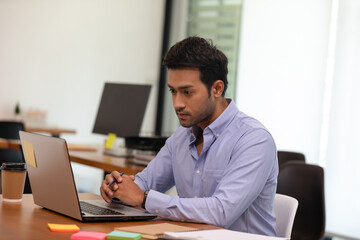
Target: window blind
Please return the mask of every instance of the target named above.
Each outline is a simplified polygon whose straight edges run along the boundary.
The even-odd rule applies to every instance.
[[[228,74],[228,88],[226,94],[227,97],[235,98],[236,82],[239,43],[240,33],[241,14],[242,0],[190,0],[189,4],[187,24],[187,32],[188,36],[197,36],[212,40],[219,50],[223,51],[228,58],[229,63],[228,66],[229,73]]]

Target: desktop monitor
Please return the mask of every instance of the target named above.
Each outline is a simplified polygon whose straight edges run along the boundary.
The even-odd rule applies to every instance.
[[[93,133],[106,134],[113,133],[122,138],[139,136],[140,130],[149,96],[151,87],[151,85],[121,84],[119,83],[105,83],[93,130]]]

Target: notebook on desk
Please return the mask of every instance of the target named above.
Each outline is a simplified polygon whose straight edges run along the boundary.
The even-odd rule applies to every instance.
[[[107,203],[103,200],[93,200],[79,201],[70,161],[67,145],[64,139],[52,137],[21,131],[19,133],[24,156],[28,167],[28,173],[33,196],[35,204],[56,212],[84,222],[91,221],[121,221],[142,220],[155,218],[157,216],[141,210],[126,206],[117,202]]]

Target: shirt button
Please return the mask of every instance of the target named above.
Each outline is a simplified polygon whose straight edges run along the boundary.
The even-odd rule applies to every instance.
[[[216,137],[219,137],[219,134],[217,134]]]
[[[198,198],[198,196],[194,196],[194,198]]]
[[[201,172],[198,170],[195,172],[198,174]]]
[[[155,211],[158,215],[159,211],[157,208]]]

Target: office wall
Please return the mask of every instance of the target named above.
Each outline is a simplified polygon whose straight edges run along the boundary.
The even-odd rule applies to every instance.
[[[330,104],[328,120],[328,140],[324,156],[325,160],[325,183],[327,187],[325,191],[327,215],[327,231],[338,233],[358,239],[360,239],[360,232],[358,216],[360,215],[360,194],[358,190],[360,187],[360,181],[359,177],[360,171],[359,151],[360,141],[360,110],[359,106],[360,102],[360,67],[360,30],[359,26],[360,20],[360,1],[354,0],[342,0],[338,1],[336,41],[334,49],[334,63],[333,82],[331,87]]]
[[[102,143],[106,136],[91,134],[104,83],[105,81],[116,82],[152,84],[152,89],[142,128],[142,132],[150,132],[154,130],[159,65],[161,61],[162,32],[165,0],[144,1],[138,0],[108,0],[104,1],[90,0],[0,0],[0,119],[12,118],[16,102],[19,102],[22,110],[47,110],[47,121],[49,125],[76,129],[76,135],[66,134],[61,135],[71,143]],[[103,175],[101,170],[73,163],[74,174],[77,187],[79,191],[99,193],[99,188]]]
[[[314,1],[282,0],[269,1],[263,0],[245,0],[244,2],[241,34],[236,103],[240,109],[262,121],[274,136],[278,149],[304,152],[309,163],[319,163],[319,143],[322,118],[322,104],[327,62],[327,53],[329,38],[329,27],[331,8],[331,1],[327,0]]]
[[[165,0],[146,1],[136,0],[129,1],[121,0],[108,1],[86,0],[0,0],[0,119],[12,117],[15,105],[18,100],[23,111],[31,109],[47,110],[47,123],[51,125],[76,129],[77,135],[62,135],[70,142],[96,142],[103,141],[104,136],[91,134],[104,82],[144,83],[153,85],[142,129],[146,133],[154,130],[159,63],[161,62],[161,51],[164,8]]]

